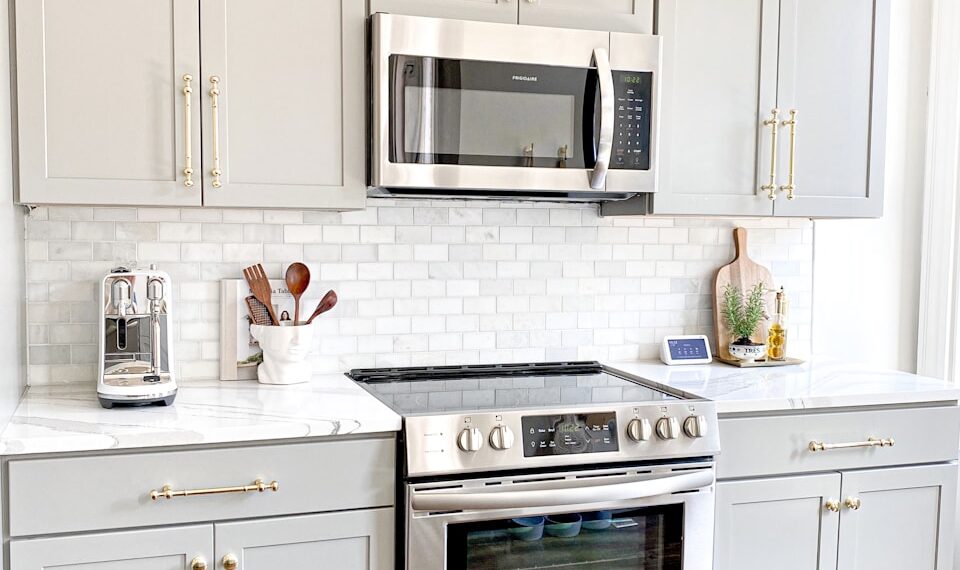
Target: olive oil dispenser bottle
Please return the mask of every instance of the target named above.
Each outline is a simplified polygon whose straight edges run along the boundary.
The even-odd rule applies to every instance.
[[[788,301],[783,286],[776,292],[775,313],[772,322],[768,329],[767,350],[767,356],[768,360],[780,361],[785,360],[787,347],[787,334],[788,330],[787,321]]]

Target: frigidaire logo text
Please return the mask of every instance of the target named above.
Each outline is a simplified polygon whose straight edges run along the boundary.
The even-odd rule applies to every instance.
[[[534,82],[538,82],[538,76],[513,75],[512,78],[515,81]]]

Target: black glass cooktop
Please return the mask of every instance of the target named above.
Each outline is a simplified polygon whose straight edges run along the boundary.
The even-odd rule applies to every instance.
[[[561,363],[513,364],[351,370],[347,375],[400,414],[427,414],[472,411],[550,408],[608,403],[638,403],[679,400],[675,396],[609,372],[596,362],[567,362]]]

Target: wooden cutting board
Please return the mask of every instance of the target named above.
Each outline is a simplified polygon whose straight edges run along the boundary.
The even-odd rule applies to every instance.
[[[734,260],[718,270],[714,282],[714,311],[716,338],[718,345],[715,354],[724,359],[732,359],[727,346],[734,340],[722,315],[721,305],[723,297],[723,291],[727,285],[738,286],[746,297],[758,281],[763,281],[767,290],[775,288],[770,270],[749,258],[747,246],[747,232],[745,228],[738,227],[733,230],[733,234],[736,252]],[[768,321],[763,320],[752,340],[756,342],[766,342]],[[768,312],[775,294],[769,291],[765,296]]]

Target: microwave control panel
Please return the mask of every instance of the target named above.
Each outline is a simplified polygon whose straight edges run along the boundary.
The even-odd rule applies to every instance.
[[[616,120],[610,169],[650,170],[651,119],[650,110],[652,96],[653,72],[635,72],[613,71],[615,90],[615,110]]]

